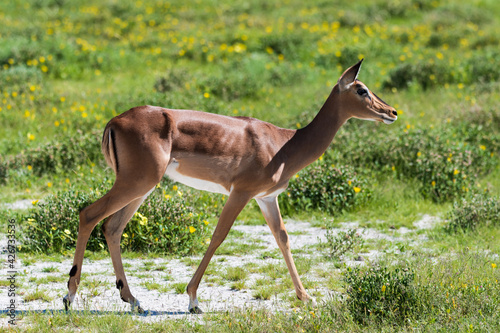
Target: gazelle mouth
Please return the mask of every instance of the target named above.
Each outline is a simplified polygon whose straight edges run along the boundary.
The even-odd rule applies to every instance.
[[[397,116],[394,117],[396,118],[390,118],[382,117],[383,122],[386,124],[391,124],[393,123],[397,120]]]

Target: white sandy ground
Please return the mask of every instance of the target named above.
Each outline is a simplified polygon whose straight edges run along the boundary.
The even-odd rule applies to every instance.
[[[172,284],[190,281],[195,269],[179,259],[158,259],[124,259],[125,269],[133,295],[138,299],[145,310],[161,312],[151,316],[135,317],[145,321],[160,320],[170,317],[190,316],[187,312],[188,298],[186,294],[176,294]],[[67,292],[66,285],[69,271],[72,265],[72,259],[66,259],[61,262],[51,261],[38,262],[26,265],[22,259],[16,262],[16,281],[17,287],[16,310],[64,310],[62,298]],[[198,290],[200,308],[206,312],[230,310],[236,308],[267,308],[277,311],[290,311],[290,302],[281,295],[274,295],[268,300],[258,300],[253,297],[254,290],[252,286],[257,279],[264,277],[262,274],[254,273],[248,275],[245,285],[247,289],[236,291],[230,289],[231,282],[220,278],[213,282],[205,275]],[[96,310],[106,312],[130,310],[130,305],[121,301],[118,291],[115,287],[115,278],[110,258],[100,260],[84,260],[82,281],[72,310]],[[225,241],[243,241],[247,243],[255,242],[264,248],[251,251],[250,254],[215,255],[211,262],[210,266],[222,272],[229,266],[244,266],[249,263],[260,265],[274,264],[285,265],[281,254],[269,257],[263,254],[276,253],[278,247],[267,225],[254,226],[244,225],[237,222],[233,229],[244,233],[243,237],[231,238]],[[296,260],[302,256],[323,258],[324,254],[316,250],[311,250],[314,245],[325,240],[326,229],[312,227],[310,223],[291,220],[286,220],[286,227],[290,235],[290,241]],[[425,214],[419,221],[414,224],[416,229],[403,228],[385,233],[372,229],[359,229],[366,240],[383,239],[392,242],[404,240],[401,236],[422,229],[432,228],[440,220]],[[335,297],[335,293],[326,287],[326,279],[319,276],[318,269],[325,271],[336,270],[331,261],[324,260],[320,267],[314,267],[300,278],[315,282],[316,288],[308,292],[315,295],[319,302],[330,297]],[[3,281],[8,278],[7,256],[5,252],[6,234],[0,234],[0,243],[2,266],[0,277]],[[22,297],[37,290],[44,290],[53,301],[47,302],[40,300],[25,302]],[[362,264],[363,260],[375,260],[380,253],[376,249],[362,255],[362,260],[345,260],[348,265]],[[8,288],[1,286],[0,291],[0,306],[2,310],[9,304]],[[60,277],[63,282],[50,282],[38,285],[34,280],[48,276]],[[146,281],[158,283],[163,287],[164,291],[149,290],[142,284]],[[358,223],[342,223],[339,231],[351,228],[358,228]],[[3,314],[0,318],[0,326],[6,326],[8,318]],[[196,266],[201,259],[200,255],[191,258]],[[144,261],[155,262],[146,269],[144,265]],[[292,296],[295,292],[291,289],[288,294]],[[50,267],[53,272],[43,271]],[[154,270],[159,266],[163,270]],[[278,285],[281,281],[273,281]]]

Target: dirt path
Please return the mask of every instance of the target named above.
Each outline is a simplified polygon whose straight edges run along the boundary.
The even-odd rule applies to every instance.
[[[198,293],[201,308],[205,311],[218,311],[236,308],[261,307],[287,311],[293,306],[294,294],[293,287],[289,286],[281,287],[289,278],[286,267],[269,228],[265,225],[251,226],[237,223],[222,249],[214,257],[200,285]],[[185,293],[179,294],[175,289],[182,290],[183,286],[177,284],[189,282],[202,256],[196,256],[179,259],[158,258],[132,259],[124,259],[124,265],[132,292],[140,301],[143,308],[150,311],[156,311],[162,315],[145,317],[145,320],[155,320],[169,316],[178,316],[187,313],[188,297]],[[63,310],[62,297],[67,293],[66,284],[72,260],[32,262],[21,260],[17,262],[16,273],[17,310]],[[289,233],[293,254],[306,289],[320,301],[335,294],[332,284],[339,280],[338,270],[331,261],[325,260],[324,254],[318,249],[318,242],[325,242],[325,229],[313,227],[308,223],[288,219],[286,226]],[[79,310],[118,311],[130,311],[130,306],[121,301],[118,291],[115,287],[115,279],[110,258],[98,260],[84,259],[82,282],[72,309]],[[391,234],[382,233],[373,229],[365,229],[362,235],[368,241],[384,240],[390,242],[400,240],[403,234],[414,234],[414,230],[405,229]],[[228,277],[229,267],[239,267],[246,272],[240,280],[240,291],[232,288],[237,278]],[[10,301],[7,284],[3,283],[0,287],[0,303],[3,309]],[[427,228],[433,224],[432,218],[425,216],[414,225],[418,228]],[[375,258],[380,254],[377,249],[360,255],[366,260]],[[268,287],[268,299],[259,299],[259,290]],[[3,264],[1,276],[8,277],[8,268]],[[352,258],[346,260],[347,265],[361,264]],[[355,223],[343,224],[342,229],[357,227]],[[0,243],[5,244],[5,235]],[[0,323],[5,324],[2,318]]]

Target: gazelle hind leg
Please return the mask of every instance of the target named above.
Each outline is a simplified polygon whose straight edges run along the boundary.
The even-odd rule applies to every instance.
[[[283,255],[288,269],[298,298],[301,300],[306,302],[311,301],[314,307],[316,304],[315,300],[309,296],[303,286],[297,271],[291,252],[288,234],[284,225],[280,212],[277,197],[271,197],[269,198],[261,198],[256,200],[264,216],[266,221],[272,232],[275,238],[279,248]]]
[[[79,214],[80,220],[74,260],[69,274],[68,289],[68,293],[63,299],[64,304],[66,311],[74,300],[79,283],[82,270],[82,265],[85,251],[88,240],[93,229],[100,221],[122,209],[133,201],[144,196],[153,185],[149,185],[146,190],[139,187],[134,191],[127,191],[128,187],[122,182],[118,181],[118,176],[117,180],[108,193],[92,204],[83,209]]]
[[[145,312],[140,306],[139,301],[131,294],[122,263],[120,243],[123,232],[126,226],[131,218],[150,193],[154,190],[154,188],[144,196],[133,201],[109,218],[102,226],[102,230],[108,246],[116,277],[116,286],[119,290],[121,299],[125,302],[130,303],[133,311],[136,307],[139,313]]]

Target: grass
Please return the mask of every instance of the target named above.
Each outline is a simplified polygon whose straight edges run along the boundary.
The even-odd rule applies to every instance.
[[[37,289],[35,291],[27,293],[23,296],[23,300],[26,302],[30,302],[38,300],[42,300],[43,301],[48,302],[52,301],[53,297],[49,296],[47,290]]]
[[[108,119],[134,106],[145,104],[209,111],[227,115],[253,116],[287,128],[304,127],[319,109],[342,71],[362,57],[366,58],[359,78],[398,111],[399,121],[388,127],[351,119],[340,131],[320,164],[351,165],[370,196],[359,205],[330,211],[301,209],[290,216],[322,227],[341,226],[343,222],[357,222],[359,227],[402,238],[396,241],[381,239],[367,240],[360,251],[380,250],[382,254],[376,262],[389,267],[405,262],[413,266],[416,299],[425,310],[411,314],[403,324],[396,324],[390,318],[356,321],[340,299],[327,299],[321,308],[300,307],[288,313],[251,309],[206,314],[203,320],[180,319],[141,323],[142,331],[338,331],[353,332],[408,331],[499,331],[498,305],[498,271],[498,226],[478,226],[475,230],[446,234],[443,226],[454,201],[469,200],[470,192],[487,190],[489,196],[500,196],[500,153],[498,99],[500,93],[498,59],[499,2],[488,0],[360,1],[348,3],[291,0],[283,3],[257,0],[214,3],[192,0],[162,2],[144,1],[86,1],[84,5],[75,1],[13,1],[1,2],[0,53],[0,122],[0,201],[4,203],[24,199],[43,199],[62,190],[88,194],[113,175],[100,156],[99,137]],[[255,298],[266,299],[289,292],[291,282],[279,250],[264,251],[264,246],[255,240],[247,241],[241,232],[231,231],[227,241],[217,250],[217,255],[251,255],[280,260],[279,264],[251,265],[225,272],[223,260],[204,277],[219,285],[229,280],[232,289],[250,289]],[[42,332],[60,330],[109,331],[136,331],[138,320],[130,316],[78,314],[32,315],[22,318],[23,328],[12,329]],[[200,193],[178,186],[190,208],[206,214],[207,228],[214,228],[226,197]],[[125,250],[123,258],[144,260],[133,276],[150,278],[149,271],[166,270],[152,261],[165,253]],[[349,288],[341,283],[344,264],[338,260],[319,273],[327,287],[345,296]],[[62,261],[74,256],[72,247],[59,253],[21,253],[22,267],[30,267],[41,261]],[[315,246],[293,253],[301,277],[324,263],[307,259],[322,247]],[[241,213],[239,224],[264,226],[265,222],[254,201]],[[426,214],[442,219],[434,228],[408,235],[398,232],[404,227],[415,231],[414,224]],[[6,226],[8,218],[16,217],[19,234],[28,227],[22,212],[0,209],[0,229]],[[447,157],[453,149],[450,161],[437,159],[424,166],[414,155],[432,151]],[[92,296],[100,293],[99,280],[89,281],[85,266],[82,281]],[[90,261],[110,258],[106,248],[85,253]],[[24,299],[43,299],[47,293],[43,289],[24,295]],[[475,154],[470,165],[460,164],[468,159],[455,157],[468,150]],[[267,276],[250,286],[245,272]],[[206,236],[196,240],[198,255],[207,247]],[[182,263],[195,268],[201,260],[183,256]],[[33,281],[42,284],[60,281],[49,275]],[[185,283],[171,285],[177,293],[185,293]],[[161,183],[167,194],[175,194],[170,183]],[[164,291],[157,282],[150,282],[145,287]],[[445,183],[444,171],[455,176],[455,169],[458,176]],[[305,277],[303,282],[313,289],[318,285]],[[43,273],[58,273],[53,265]],[[428,130],[429,136],[415,134]],[[61,274],[66,279],[69,266]]]
[[[170,288],[161,284],[157,282],[150,281],[146,281],[141,284],[150,291],[152,290],[156,290],[161,293],[165,293],[169,292],[172,288]],[[177,292],[177,287],[176,290]]]
[[[180,282],[182,283],[176,283],[172,284],[172,288],[174,289],[175,293],[179,294],[183,294],[187,291],[186,290],[188,283]]]
[[[225,273],[224,278],[229,281],[236,282],[241,281],[246,279],[248,275],[248,272],[244,269],[240,267],[228,267]]]
[[[53,266],[50,266],[46,267],[41,271],[45,273],[51,273],[60,271],[57,269],[59,268],[57,268]]]
[[[265,246],[256,244],[256,242],[248,243],[244,242],[241,240],[230,240],[225,242],[217,249],[216,254],[221,255],[233,255],[231,254],[244,255],[253,253],[257,250],[266,248]]]
[[[252,294],[253,297],[258,300],[268,300],[274,295],[275,291],[275,289],[271,286],[261,286],[263,287],[258,287]]]
[[[38,285],[42,284],[55,283],[59,283],[63,282],[67,280],[67,277],[65,276],[57,276],[49,275],[44,277],[38,278],[29,277],[29,282],[34,282]]]

